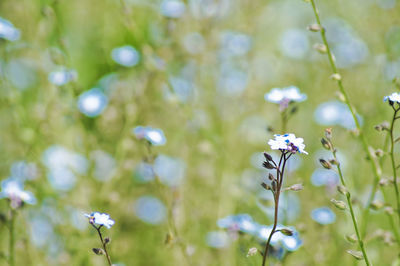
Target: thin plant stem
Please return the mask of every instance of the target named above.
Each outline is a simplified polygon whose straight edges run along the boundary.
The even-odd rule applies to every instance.
[[[103,248],[106,257],[109,265],[112,266],[111,258],[110,257],[108,253],[106,244],[107,244],[103,239],[101,232],[101,227],[103,226],[96,227],[96,226],[92,224],[94,228],[96,228],[97,231],[99,235]]]
[[[368,144],[362,130],[354,109],[350,102],[348,95],[344,87],[342,81],[341,77],[337,79],[337,84],[341,93],[343,96],[345,104],[347,105],[350,111],[357,129],[364,151],[368,156],[370,158],[370,162],[374,178],[371,190],[365,207],[362,216],[361,235],[364,235],[366,232],[366,227],[369,214],[370,207],[375,196],[377,189],[380,177],[380,173],[373,159],[374,157],[372,153],[368,148]],[[331,68],[334,74],[338,74],[337,68],[334,59],[333,55],[330,48],[326,37],[325,30],[322,26],[317,8],[314,0],[310,0],[314,12],[315,18],[317,23],[321,29],[320,31],[321,37],[325,46]]]
[[[274,222],[272,230],[268,238],[263,255],[263,257],[262,266],[265,266],[267,256],[268,256],[269,245],[273,235],[276,231],[278,220],[279,200],[281,191],[281,187],[283,182],[284,169],[287,161],[291,155],[291,153],[287,158],[286,156],[286,152],[282,152],[278,166],[276,168],[276,179],[277,183],[276,188],[273,194],[274,194],[274,201],[275,205],[274,212]],[[280,168],[281,166],[282,165],[282,168]]]
[[[370,265],[364,245],[361,234],[360,234],[353,208],[351,200],[351,196],[350,193],[346,193],[346,197],[350,212],[352,221],[353,222],[354,230],[355,230],[359,246],[362,252],[366,265]],[[341,182],[344,187],[346,187],[346,185],[344,177],[339,163],[338,165],[336,165]],[[337,161],[336,150],[332,150],[333,155],[336,161]]]
[[[16,213],[12,208],[10,211],[10,215],[9,234],[9,258],[8,256],[9,264],[10,266],[14,266],[15,264],[15,217]]]
[[[390,155],[393,173],[394,184],[396,199],[397,207],[396,212],[399,217],[399,223],[400,221],[400,204],[399,193],[397,183],[397,173],[395,160],[394,155],[394,133],[393,135],[395,121],[396,119],[397,111],[398,113],[399,109],[392,108],[394,109],[394,112],[391,124],[389,131],[390,135]]]

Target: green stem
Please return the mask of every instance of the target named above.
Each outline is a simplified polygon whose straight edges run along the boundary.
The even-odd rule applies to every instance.
[[[366,205],[362,215],[361,235],[364,235],[366,231],[366,227],[369,214],[370,207],[376,193],[380,177],[380,174],[376,165],[373,159],[374,157],[370,150],[368,148],[368,144],[362,130],[356,115],[356,113],[350,102],[348,95],[344,88],[341,77],[337,81],[339,89],[344,98],[344,102],[348,107],[350,111],[356,126],[364,151],[370,159],[372,171],[374,175],[374,178],[370,194]],[[329,62],[332,70],[335,74],[338,73],[336,65],[333,56],[326,38],[325,30],[322,26],[319,15],[319,13],[316,7],[315,0],[310,0],[314,13],[317,23],[321,28],[320,32],[324,45],[326,46]]]
[[[346,197],[349,208],[353,224],[356,234],[359,246],[363,254],[366,265],[370,265],[367,255],[362,238],[362,237],[359,231],[355,215],[354,214],[350,193],[346,193]],[[344,187],[346,187],[346,185],[344,177],[339,163],[337,167],[338,172],[341,182]],[[332,151],[333,155],[336,161],[337,161],[336,151]]]
[[[9,234],[9,264],[10,266],[14,266],[15,264],[15,214],[16,214],[14,210],[12,208],[10,211],[10,215]]]
[[[394,155],[394,133],[393,135],[394,125],[397,113],[399,109],[395,109],[389,132],[390,132],[390,155],[393,173],[394,185],[396,198],[397,206],[396,213],[398,214],[399,218],[399,223],[400,221],[400,206],[399,193],[397,183],[397,176],[396,165]]]

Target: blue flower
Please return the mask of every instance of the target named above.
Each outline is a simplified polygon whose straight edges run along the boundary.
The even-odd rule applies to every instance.
[[[105,213],[93,212],[90,214],[84,214],[85,217],[89,218],[89,223],[92,224],[97,224],[101,226],[104,226],[109,229],[115,224],[115,221],[111,219],[109,215]]]
[[[281,225],[278,225],[276,229],[277,230],[273,235],[271,239],[270,244],[275,247],[280,245],[281,244],[285,249],[285,250],[293,252],[294,251],[298,250],[302,245],[302,241],[299,236],[299,234],[294,228],[290,227],[285,227]],[[267,241],[272,230],[273,226],[269,226],[260,226],[259,229],[257,236],[264,241]],[[289,229],[292,233],[292,235],[290,236],[284,234],[280,231],[278,231],[282,229]]]
[[[334,223],[336,219],[336,215],[335,214],[330,208],[326,207],[323,207],[319,208],[312,210],[311,215],[312,219],[318,223],[324,225],[330,224]]]
[[[400,103],[400,93],[397,93],[395,92],[390,95],[384,97],[384,101],[387,101],[388,99],[389,103],[391,102],[393,103],[395,102]]]
[[[180,159],[167,156],[161,154],[155,159],[154,164],[154,170],[155,174],[159,177],[160,181],[164,184],[171,187],[175,187],[181,184],[184,178],[185,174],[185,162]]]
[[[125,45],[125,46],[114,48],[111,53],[111,56],[114,61],[119,64],[126,67],[132,67],[138,64],[140,59],[140,55],[138,51],[133,47],[129,45]]]
[[[255,222],[253,220],[251,216],[247,214],[240,214],[236,215],[233,215],[222,218],[217,221],[217,225],[221,228],[235,230],[237,230],[245,233],[252,234],[257,230],[259,225]]]
[[[14,27],[12,23],[6,19],[0,18],[0,38],[2,38],[11,41],[15,41],[19,39],[20,37],[20,30]]]
[[[107,106],[108,102],[107,96],[99,89],[95,88],[92,89],[84,92],[79,96],[78,103],[78,107],[81,113],[82,113],[89,117],[95,117],[101,114]]]
[[[136,202],[134,208],[136,216],[143,221],[150,224],[156,225],[161,223],[166,219],[167,211],[165,206],[159,199],[152,196],[141,196]]]
[[[52,83],[57,86],[62,86],[66,84],[77,77],[77,74],[75,70],[69,69],[61,69],[51,72],[48,76],[48,80]]]
[[[215,248],[223,248],[228,246],[231,241],[227,233],[223,231],[211,231],[213,232],[208,232],[206,236],[206,242],[208,246]]]
[[[139,139],[145,139],[152,144],[152,145],[157,146],[165,145],[166,141],[166,138],[162,130],[150,127],[148,127],[138,126],[133,129],[133,134]]]
[[[184,3],[182,1],[178,0],[164,0],[161,4],[160,10],[161,14],[167,17],[172,18],[177,18],[181,17],[184,13],[186,8]]]
[[[277,103],[281,104],[284,100],[291,102],[301,102],[306,100],[307,99],[307,95],[300,92],[299,88],[298,88],[294,86],[290,86],[282,89],[278,88],[273,88],[270,92],[265,94],[264,97],[265,100],[273,103]]]

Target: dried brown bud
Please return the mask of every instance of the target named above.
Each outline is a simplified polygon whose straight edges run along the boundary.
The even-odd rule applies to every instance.
[[[327,150],[331,150],[332,148],[332,147],[331,143],[324,138],[322,138],[321,141],[322,146]]]
[[[104,255],[105,253],[103,249],[99,248],[93,248],[92,251],[97,255]]]
[[[265,157],[267,161],[273,161],[273,159],[271,155],[265,152],[264,153],[264,157]]]
[[[320,159],[319,161],[322,166],[326,169],[331,169],[332,167],[332,165],[330,163],[323,159]]]
[[[273,180],[275,179],[273,175],[270,173],[269,172],[268,179],[272,181]]]
[[[261,185],[264,189],[269,190],[271,190],[271,187],[267,184],[263,182],[262,184],[261,182]]]
[[[268,161],[264,161],[266,162],[263,162],[263,167],[265,167],[267,169],[273,169],[277,168]]]

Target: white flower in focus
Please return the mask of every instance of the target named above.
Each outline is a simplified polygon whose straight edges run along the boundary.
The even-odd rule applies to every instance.
[[[273,88],[270,92],[265,94],[264,97],[265,100],[274,103],[281,103],[286,100],[286,101],[293,102],[301,102],[307,99],[307,95],[300,92],[298,88],[294,86],[290,86],[282,89],[278,88]]]
[[[98,224],[98,225],[107,227],[109,230],[115,223],[115,221],[111,219],[109,215],[105,213],[94,212],[90,214],[84,214],[85,217],[89,218],[89,223],[94,224]]]
[[[30,204],[34,204],[36,203],[36,199],[32,193],[28,191],[24,191],[23,188],[23,183],[13,178],[9,178],[1,182],[1,186],[2,190],[0,193],[0,199],[3,198],[7,198],[16,203],[17,204],[13,207],[18,207],[22,201],[23,202]]]
[[[298,151],[301,153],[308,154],[304,149],[306,145],[302,143],[304,142],[303,138],[296,138],[295,134],[289,133],[288,133],[283,135],[275,134],[274,137],[276,138],[268,140],[268,143],[271,147],[271,149],[276,150],[286,150],[295,153]]]
[[[400,103],[400,93],[397,93],[395,92],[390,95],[384,97],[384,101],[390,100],[388,101],[390,102],[395,102]]]

